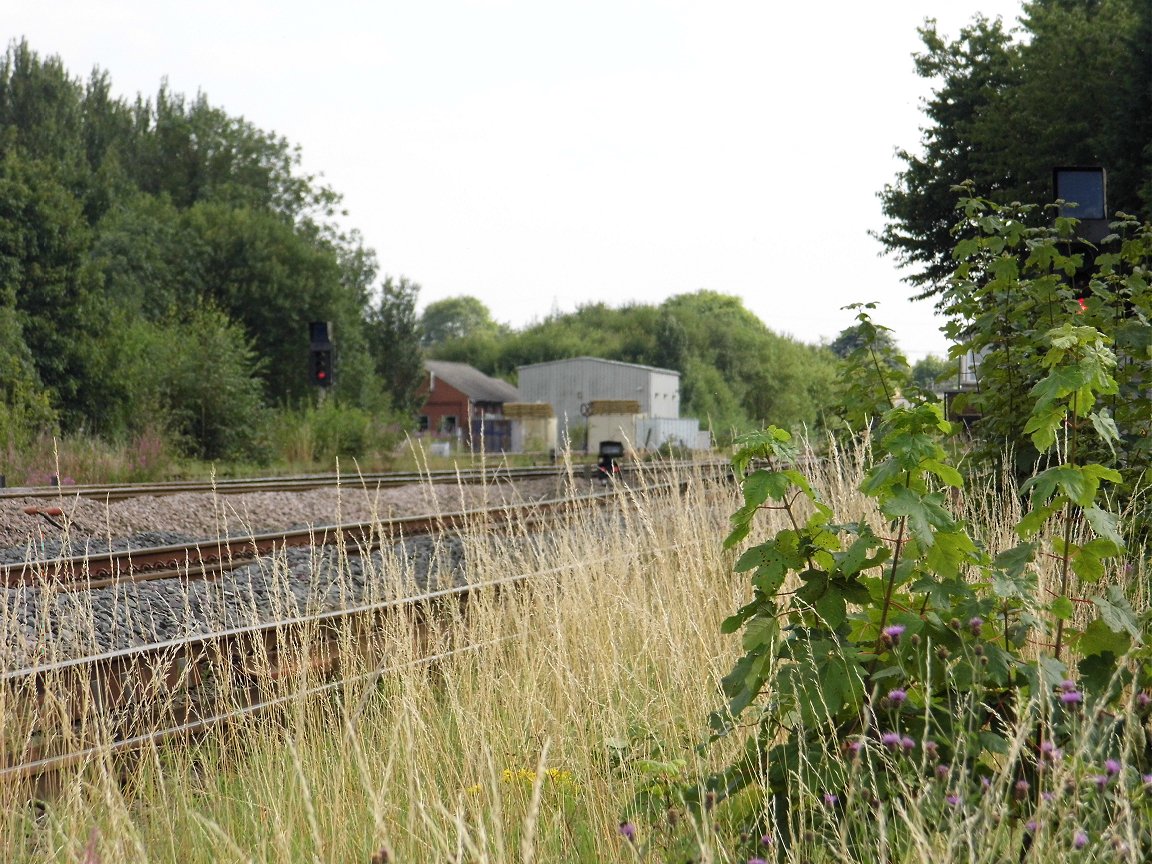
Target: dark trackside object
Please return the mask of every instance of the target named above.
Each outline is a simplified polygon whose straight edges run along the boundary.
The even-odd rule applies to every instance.
[[[611,441],[602,441],[599,446],[599,457],[597,465],[599,479],[604,482],[614,479],[619,475],[620,469],[616,461],[624,456],[624,446],[621,442]]]

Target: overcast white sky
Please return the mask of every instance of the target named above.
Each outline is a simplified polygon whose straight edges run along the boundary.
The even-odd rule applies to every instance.
[[[892,327],[910,360],[948,349],[928,304],[907,302],[910,290],[867,232],[883,225],[876,192],[896,175],[895,148],[917,146],[926,84],[915,76],[911,55],[920,45],[915,29],[930,15],[952,36],[978,12],[1016,22],[1021,0],[889,0],[880,3],[650,0],[405,0],[210,0],[179,4],[163,0],[4,0],[0,31],[6,42],[23,37],[42,55],[57,54],[78,78],[100,65],[121,96],[153,95],[165,76],[174,92],[205,93],[212,104],[301,145],[306,166],[344,194],[350,223],[378,253],[382,274],[404,275],[422,285],[421,304],[467,293],[485,302],[497,320],[519,326],[591,301],[652,303],[701,288],[736,295],[772,329],[810,342],[832,338],[853,319],[839,307],[857,301],[881,301],[875,319]]]

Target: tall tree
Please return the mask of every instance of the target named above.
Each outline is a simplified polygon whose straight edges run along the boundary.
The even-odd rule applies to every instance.
[[[465,295],[432,302],[427,305],[420,318],[420,325],[422,333],[422,343],[427,347],[450,341],[475,336],[479,336],[495,331],[498,327],[486,305],[477,298]]]
[[[850,326],[841,331],[837,336],[828,346],[829,350],[840,359],[846,359],[855,352],[869,344],[884,349],[886,356],[890,357],[892,353],[898,352],[898,347],[889,330],[876,328],[872,325],[868,327],[859,323]]]
[[[893,183],[885,186],[880,195],[887,223],[877,238],[900,265],[916,268],[905,278],[926,297],[938,293],[951,271],[951,235],[956,197],[952,185],[973,178],[987,190],[1004,187],[1004,178],[984,162],[984,155],[970,144],[985,111],[998,94],[1018,80],[1018,52],[1002,22],[979,17],[950,43],[938,32],[935,20],[929,20],[919,32],[926,50],[914,56],[916,72],[921,77],[938,82],[936,91],[923,107],[929,124],[923,129],[920,152],[900,148],[896,155],[905,165]]]
[[[389,276],[383,282],[377,304],[368,310],[367,318],[369,350],[395,410],[405,416],[413,416],[418,407],[417,392],[423,378],[423,353],[420,345],[421,337],[416,309],[420,286],[402,276],[395,280]]]
[[[1149,146],[1149,108],[1152,104],[1152,62],[1149,58],[1152,15],[1146,0],[1034,0],[1026,5],[1016,38],[1000,22],[978,17],[953,40],[944,39],[930,20],[920,32],[925,51],[915,55],[916,73],[934,83],[934,93],[923,106],[926,119],[920,151],[898,150],[904,169],[880,193],[886,224],[878,236],[885,249],[910,271],[906,278],[920,296],[940,298],[953,267],[951,229],[956,220],[956,184],[973,180],[974,188],[994,202],[1047,203],[1052,197],[1052,169],[1062,165],[1101,165],[1109,170],[1109,208],[1144,216],[1152,215],[1152,150]],[[1035,211],[1037,223],[1045,218],[1043,211]]]
[[[77,199],[56,179],[54,168],[41,162],[25,160],[14,152],[0,159],[0,294],[14,307],[24,340],[35,363],[41,381],[67,411],[66,421],[75,425],[98,410],[100,382],[91,362],[93,349],[104,334],[105,318],[98,314],[94,300],[94,273],[87,259],[91,238]]]

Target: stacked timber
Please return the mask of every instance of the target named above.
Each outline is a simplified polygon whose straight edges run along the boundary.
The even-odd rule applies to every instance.
[[[503,415],[510,419],[547,419],[554,417],[554,411],[551,403],[541,402],[510,402],[503,405]]]
[[[635,400],[594,400],[589,403],[591,416],[628,415],[635,415],[640,413],[640,403]]]

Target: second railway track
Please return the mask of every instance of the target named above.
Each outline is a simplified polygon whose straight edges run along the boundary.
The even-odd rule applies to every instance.
[[[485,467],[405,472],[333,473],[254,478],[220,478],[208,480],[184,480],[135,484],[74,484],[0,488],[0,499],[57,499],[63,497],[77,497],[108,501],[117,501],[141,497],[155,497],[192,493],[210,493],[222,495],[237,495],[258,492],[291,492],[347,486],[361,488],[385,488],[426,483],[437,484],[515,482],[538,478],[555,478],[564,476],[570,469],[562,465],[515,467],[503,465],[490,465]],[[585,465],[576,465],[574,471],[583,474]]]

